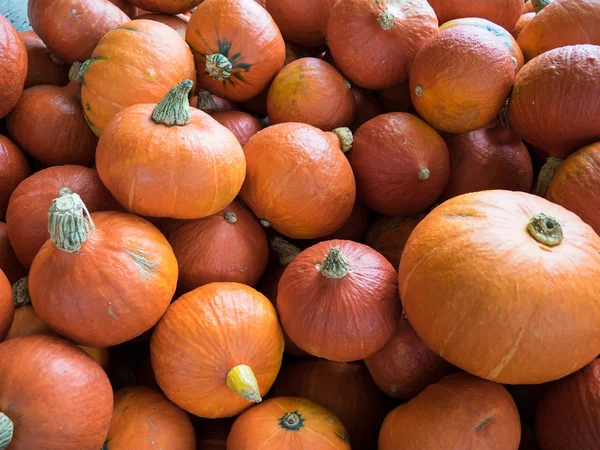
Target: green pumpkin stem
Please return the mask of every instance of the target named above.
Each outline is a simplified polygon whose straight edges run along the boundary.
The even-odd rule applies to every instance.
[[[353,144],[353,135],[350,129],[345,127],[334,128],[333,133],[339,138],[340,142],[341,150],[345,153],[351,149]]]
[[[564,161],[563,159],[553,157],[549,157],[544,164],[541,169],[539,173],[536,188],[536,194],[541,197],[545,197],[547,191],[551,181],[557,171]]]
[[[232,212],[227,212],[224,214],[224,218],[228,223],[233,224],[235,224],[237,221],[238,220],[236,214]]]
[[[14,427],[13,421],[4,414],[0,412],[0,450],[4,450],[7,449],[11,442],[13,437]]]
[[[552,3],[553,0],[531,0],[535,12],[538,13],[551,3]]]
[[[301,249],[282,238],[275,236],[269,243],[270,247],[277,255],[281,266],[285,266],[289,265],[294,258],[300,253],[301,253]]]
[[[539,213],[532,217],[527,224],[527,228],[529,232],[536,241],[547,246],[553,247],[559,245],[562,241],[564,237],[563,234],[562,227],[559,221],[553,217],[543,213]]]
[[[219,53],[217,53],[206,56],[206,72],[215,80],[220,81],[224,81],[230,78],[233,68],[231,63],[226,56]]]
[[[81,84],[83,81],[84,71],[82,70],[83,66],[83,62],[75,61],[72,65],[69,70],[68,76],[70,81],[76,83]]]
[[[209,111],[215,110],[217,106],[212,96],[208,90],[202,89],[198,93],[198,98],[197,109],[204,111]]]
[[[333,278],[340,279],[344,277],[352,271],[351,267],[346,257],[342,254],[338,248],[332,247],[326,257],[320,265],[316,265],[318,269],[320,269],[322,275],[328,278]]]
[[[189,102],[189,93],[193,86],[193,80],[186,79],[169,90],[162,100],[156,105],[152,113],[152,118],[156,123],[168,126],[185,126],[191,119],[191,112]]]
[[[32,302],[31,301],[28,289],[28,278],[27,276],[17,281],[12,287],[14,303],[14,306],[17,308],[28,305]]]
[[[91,232],[95,229],[91,216],[84,203],[78,194],[74,193],[68,188],[62,188],[59,192],[59,197],[53,200],[49,209],[48,230],[51,240],[58,249],[69,253],[73,253],[79,251]]]
[[[430,170],[426,167],[422,167],[418,170],[417,175],[417,176],[420,181],[424,181],[430,178]]]

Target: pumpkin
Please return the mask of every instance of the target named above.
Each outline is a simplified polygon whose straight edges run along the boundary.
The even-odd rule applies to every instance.
[[[369,120],[379,115],[384,113],[383,107],[377,99],[369,91],[356,87],[352,87],[352,93],[353,93],[356,105],[356,111],[352,125],[350,128],[354,132],[363,124]]]
[[[0,268],[5,274],[11,284],[15,283],[21,278],[27,274],[27,270],[23,267],[16,257],[8,236],[7,226],[5,222],[0,222]]]
[[[44,335],[32,335],[9,340],[0,344],[0,419],[0,443],[13,449],[30,449],[67,450],[98,449],[102,447],[110,425],[113,402],[112,389],[106,374],[96,362],[78,347],[62,339]]]
[[[518,42],[525,56],[529,60],[545,52],[557,48],[579,44],[587,44],[600,45],[600,29],[597,24],[600,19],[600,0],[564,0],[542,1],[538,0],[532,4],[541,3],[542,8],[519,35]]]
[[[165,312],[174,294],[177,282],[177,261],[168,242],[158,229],[142,218],[119,212],[98,212],[90,215],[80,197],[67,189],[61,189],[59,197],[52,201],[48,215],[48,229],[51,237],[42,247],[34,259],[29,276],[29,290],[33,307],[40,318],[60,334],[81,345],[102,348],[119,344],[138,336],[152,327]],[[97,276],[102,282],[90,283]]]
[[[19,35],[23,42],[27,53],[28,67],[24,87],[26,89],[33,86],[50,84],[53,85],[64,86],[69,82],[68,73],[68,66],[60,61],[50,53],[46,46],[33,30],[19,31]]]
[[[387,88],[377,91],[377,98],[383,107],[385,112],[413,112],[414,110],[412,103],[409,83],[407,82],[398,86]]]
[[[537,14],[533,12],[529,12],[522,15],[513,29],[512,28],[511,35],[515,38],[513,39],[518,39],[518,38],[520,34],[523,30],[531,21],[536,15]]]
[[[408,400],[419,394],[428,386],[435,383],[448,374],[455,371],[454,367],[432,351],[427,346],[417,335],[408,322],[407,318],[401,317],[394,335],[383,348],[365,360],[368,371],[379,388],[389,396],[401,400]]]
[[[2,270],[0,270],[0,341],[4,340],[10,330],[14,315],[14,309],[12,288],[8,279]]]
[[[410,450],[453,448],[485,450],[517,450],[520,442],[521,430],[518,411],[512,397],[502,385],[474,377],[464,373],[450,375],[431,385],[415,398],[393,410],[386,418],[380,432],[378,446],[378,450],[393,450],[397,449]]]
[[[70,65],[77,61],[83,61],[91,57],[95,47],[104,35],[116,27],[131,20],[122,10],[107,0],[29,0],[28,5],[28,17],[33,29],[42,40],[53,55],[62,61]]]
[[[108,0],[115,5],[129,16],[129,18],[134,19],[138,14],[138,9],[127,1],[128,0]]]
[[[311,355],[335,361],[348,362],[366,358],[382,348],[393,335],[401,308],[397,293],[395,270],[384,257],[367,246],[350,241],[332,240],[319,243],[305,250],[293,259],[284,272],[279,282],[277,298],[277,308],[283,328],[296,345]]]
[[[411,99],[416,110],[428,123],[438,130],[454,133],[465,133],[484,127],[494,120],[503,108],[511,90],[515,77],[515,67],[511,57],[502,41],[488,31],[474,26],[458,26],[442,31],[423,46],[415,58],[411,68],[410,79]]]
[[[214,114],[215,112],[234,111],[238,108],[236,104],[212,94],[204,89],[200,89],[197,95],[190,100],[190,105],[208,114]]]
[[[209,418],[233,417],[261,400],[273,384],[281,366],[283,347],[283,338],[275,310],[269,300],[252,288],[238,283],[210,283],[183,295],[172,304],[155,328],[150,345],[152,365],[157,382],[168,398],[183,409],[197,416]]]
[[[268,261],[269,252],[266,235],[258,221],[247,208],[238,201],[234,201],[217,214],[201,219],[185,221],[178,221],[169,226],[166,236],[173,249],[179,265],[179,286],[182,291],[187,292],[206,284],[214,282],[236,282],[252,286],[257,283],[264,272]]]
[[[230,418],[218,419],[208,420],[202,423],[197,429],[197,450],[226,450],[227,438],[230,430],[234,422],[234,420]]]
[[[558,169],[551,180],[545,197],[552,202],[558,204],[575,213],[595,230],[598,235],[600,232],[600,141],[582,149],[571,155]]]
[[[318,58],[301,58],[285,66],[274,79],[269,89],[267,100],[268,115],[271,123],[296,122],[305,123],[329,132],[335,128],[352,125],[356,108],[356,104],[350,83],[330,64]]]
[[[144,14],[136,17],[136,19],[149,20],[156,21],[164,24],[170,27],[179,33],[179,34],[184,40],[189,19],[187,16],[181,14],[176,16],[172,15],[155,13],[150,14]]]
[[[329,411],[321,406],[306,399],[290,397],[281,397],[268,400],[242,414],[234,423],[227,439],[227,450],[258,450],[262,448],[292,449],[299,448],[343,450],[350,450],[349,438],[342,422]]]
[[[248,100],[260,93],[283,66],[285,59],[285,44],[277,26],[265,9],[252,0],[206,0],[197,7],[190,20],[186,34],[186,40],[194,54],[198,75],[198,84],[212,93],[232,101],[240,102]]]
[[[531,0],[527,0],[524,4],[523,9],[523,14],[526,14],[531,12],[535,12],[535,9]]]
[[[0,134],[0,215],[5,215],[11,194],[24,179],[31,175],[31,170],[28,162],[21,150],[8,138]],[[34,124],[30,123],[30,126]]]
[[[485,128],[464,134],[447,136],[445,140],[450,154],[450,178],[441,198],[445,200],[466,193],[486,190],[499,189],[529,192],[531,188],[533,179],[533,171],[531,158],[526,147],[512,129],[499,126]]]
[[[71,82],[65,87],[47,85],[35,86],[24,91],[16,106],[7,117],[7,130],[12,139],[27,153],[47,166],[74,164],[89,166],[93,165],[98,140],[87,124],[81,105],[81,81],[79,77],[79,63],[75,63],[71,69],[70,76]]]
[[[449,175],[449,157],[448,150],[441,136],[424,121],[408,113],[388,113],[372,119],[360,127],[355,133],[353,146],[349,154],[349,160],[356,178],[358,196],[365,205],[376,212],[391,216],[404,216],[416,213],[426,208],[436,201],[447,184]]]
[[[305,398],[326,408],[339,418],[348,432],[353,450],[371,450],[376,441],[380,427],[388,411],[386,397],[374,382],[365,366],[362,362],[343,363],[311,358],[291,363],[283,366],[278,378],[273,387],[273,397],[296,397]]]
[[[117,27],[106,34],[97,45],[90,60],[86,61],[82,69],[84,73],[81,95],[84,110],[88,124],[98,137],[114,116],[128,106],[159,102],[172,87],[186,79],[195,79],[195,70],[191,51],[177,32],[168,26],[158,22],[149,20],[134,20]]]
[[[220,111],[211,114],[212,118],[230,130],[235,136],[242,147],[245,146],[249,139],[263,128],[262,124],[253,116],[247,113],[240,111]]]
[[[597,325],[600,320],[600,286],[595,282],[600,274],[600,237],[574,214],[559,206],[531,194],[497,190],[467,194],[451,199],[434,209],[413,231],[404,249],[399,269],[399,289],[405,313],[416,332],[430,348],[451,363],[476,376],[507,384],[539,384],[563,377],[581,368],[600,353],[600,330]]]
[[[151,450],[156,448],[186,450],[196,450],[196,439],[194,429],[186,413],[167,399],[163,394],[155,390],[141,386],[136,386],[118,390],[114,395],[114,407],[109,431],[103,449],[108,450],[128,449]]]
[[[326,18],[329,14],[330,5],[328,0],[306,0],[299,2],[296,0],[271,0],[266,2],[266,8],[280,30],[285,40],[304,47],[317,47],[324,46],[326,43],[324,32],[326,32]]]
[[[508,106],[508,119],[513,130],[528,143],[543,150],[550,156],[564,159],[571,153],[587,145],[600,140],[600,108],[597,108],[600,91],[597,78],[600,68],[600,47],[592,45],[577,45],[557,49],[546,52],[528,63],[517,75]]]
[[[550,385],[538,405],[535,420],[535,429],[537,440],[541,449],[546,450],[554,449],[561,450],[596,448],[600,434],[600,424],[597,419],[596,411],[600,409],[600,359],[596,359],[581,370]]]
[[[68,188],[80,195],[90,212],[115,209],[119,206],[101,182],[96,170],[81,166],[57,166],[42,170],[25,179],[15,190],[10,199],[6,214],[6,219],[8,234],[15,253],[19,261],[25,268],[29,268],[34,258],[42,246],[49,239],[48,228],[48,210],[53,199],[57,197],[61,188]]]
[[[381,89],[396,86],[407,81],[411,64],[422,45],[438,33],[438,21],[432,8],[425,0],[404,1],[398,0],[383,2],[376,0],[340,0],[335,2],[330,14],[327,30],[328,45],[336,65],[354,85],[369,89]]]
[[[351,134],[348,129],[337,129],[332,133],[326,133],[309,125],[297,123],[286,123],[271,126],[254,135],[244,147],[247,164],[246,180],[240,193],[241,198],[260,220],[262,225],[273,228],[288,237],[306,239],[321,237],[337,230],[350,216],[356,195],[354,177],[351,166],[341,150],[347,150],[351,144]]]
[[[194,8],[205,0],[179,0],[175,1],[171,0],[126,0],[131,4],[146,11],[156,12],[171,15],[173,15],[187,12]]]
[[[35,334],[56,335],[50,327],[38,317],[31,304],[31,300],[28,289],[28,277],[24,277],[19,280],[13,285],[12,289],[14,301],[14,318],[6,339],[10,339]]]
[[[23,91],[28,69],[28,62],[26,48],[18,33],[9,21],[4,15],[0,14],[0,119],[7,115],[15,105]]]
[[[459,0],[428,0],[430,4],[433,8],[441,24],[460,18],[481,18],[486,19],[502,27],[506,30],[511,30],[514,26],[522,13],[523,9],[523,0],[490,0],[483,2],[479,2]]]

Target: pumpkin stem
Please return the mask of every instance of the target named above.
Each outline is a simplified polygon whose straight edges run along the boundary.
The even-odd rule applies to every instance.
[[[258,403],[262,401],[259,390],[258,384],[252,369],[246,365],[239,365],[231,369],[227,375],[226,381],[226,385],[246,400],[251,402]]]
[[[58,58],[52,54],[50,54],[50,57],[52,61],[56,64],[61,65],[61,66],[65,64],[65,63]]]
[[[186,79],[169,90],[162,100],[156,105],[152,113],[152,118],[156,123],[168,126],[185,126],[191,119],[191,115],[188,95],[193,85],[192,80]]]
[[[212,110],[216,109],[217,106],[212,96],[208,90],[202,89],[198,93],[198,103],[197,108],[203,111]]]
[[[70,81],[76,83],[80,84],[84,81],[83,80],[84,71],[82,71],[83,63],[78,61],[75,61],[72,65],[69,70],[68,76]]]
[[[0,412],[0,450],[6,449],[10,444],[12,440],[13,436],[14,429],[14,425],[11,419],[6,416],[5,414]]]
[[[378,16],[377,20],[383,30],[387,31],[393,28],[395,22],[395,18],[393,14],[387,10],[386,11],[382,13]]]
[[[265,228],[270,228],[272,225],[272,223],[266,219],[260,219],[259,221],[262,227],[263,226]]]
[[[78,194],[74,193],[68,188],[62,188],[59,192],[59,197],[52,200],[48,217],[48,232],[53,243],[61,250],[69,253],[73,253],[79,251],[88,236],[95,228],[91,216],[84,203]]]
[[[232,212],[226,212],[224,215],[225,220],[229,223],[231,224],[235,224],[237,221],[238,220],[236,215]]]
[[[276,236],[270,241],[270,248],[275,251],[278,257],[281,266],[285,266],[289,265],[294,258],[300,253],[301,253],[301,249],[290,243],[284,239]]]
[[[229,79],[232,73],[232,65],[226,56],[219,53],[217,53],[206,56],[206,71],[214,80],[223,81]]]
[[[540,213],[533,216],[529,221],[527,227],[529,232],[538,242],[551,247],[559,245],[562,241],[564,236],[563,237],[562,227],[559,221],[553,217],[544,213]]]
[[[280,420],[280,426],[287,430],[296,431],[303,427],[304,420],[299,413],[295,411],[296,412],[289,412],[284,415]]]
[[[428,179],[430,176],[430,170],[426,167],[422,167],[418,170],[417,174],[418,178],[420,181],[424,181]]]
[[[326,257],[320,265],[316,266],[321,272],[321,274],[327,278],[334,278],[339,279],[345,277],[349,272],[353,272],[346,257],[336,247],[332,247]]]
[[[538,13],[551,3],[552,3],[553,0],[531,0],[535,12]]]
[[[498,119],[498,123],[504,128],[510,128],[510,124],[508,118],[508,114],[509,98],[508,98],[505,103],[499,114]]]
[[[341,146],[341,150],[345,153],[351,149],[353,144],[353,135],[350,129],[346,127],[340,127],[333,130],[333,133],[339,138]]]
[[[536,187],[536,194],[539,196],[544,197],[546,193],[552,179],[554,175],[558,169],[562,164],[564,160],[559,158],[549,157],[541,169],[539,174]]]
[[[27,276],[17,281],[12,287],[14,302],[14,306],[17,308],[28,305],[32,302],[31,301],[28,289],[28,278]]]

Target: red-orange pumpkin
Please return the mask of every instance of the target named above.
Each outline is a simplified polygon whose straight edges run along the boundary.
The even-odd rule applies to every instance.
[[[523,10],[523,0],[487,0],[483,2],[458,0],[428,0],[435,11],[441,25],[452,20],[462,18],[481,18],[486,19],[502,27],[507,30],[511,30],[514,26],[519,18]]]
[[[124,12],[132,19],[136,18],[138,14],[138,8],[137,8],[131,4],[126,0],[108,0],[115,5]]]
[[[15,283],[27,274],[27,270],[23,267],[16,257],[8,236],[8,232],[6,223],[0,221],[0,268],[5,274],[11,284]]]
[[[528,14],[526,13],[534,12],[535,14],[535,9],[531,0],[527,0],[524,4],[523,9],[523,14]]]
[[[216,112],[229,111],[235,111],[239,107],[234,103],[212,94],[204,89],[200,89],[197,95],[190,100],[190,105],[208,114],[212,114]]]
[[[212,118],[230,130],[236,137],[241,146],[245,146],[249,139],[263,128],[262,124],[253,116],[247,113],[240,111],[219,111],[211,114]]]
[[[15,105],[23,91],[28,69],[28,62],[26,48],[22,40],[16,30],[4,15],[0,14],[0,119],[7,115]]]
[[[518,39],[518,38],[520,34],[523,30],[531,21],[536,15],[536,13],[534,12],[530,12],[522,15],[515,26],[511,31],[511,35],[515,38],[513,39]]]
[[[384,111],[380,103],[371,92],[361,88],[356,87],[352,87],[352,90],[356,105],[356,111],[352,125],[350,128],[354,132],[363,124],[369,120],[383,113]]]
[[[416,332],[431,349],[461,369],[480,377],[508,384],[538,384],[563,377],[586,365],[600,353],[600,286],[596,281],[600,275],[600,237],[574,214],[559,206],[531,194],[497,190],[467,194],[451,199],[434,209],[413,231],[404,249],[399,269],[399,289],[405,313]]]
[[[12,288],[13,292],[15,312],[14,313],[14,318],[6,339],[10,339],[35,334],[57,335],[50,327],[38,317],[32,307],[28,289],[28,277],[24,277],[14,283]]]
[[[189,22],[189,18],[187,16],[179,14],[178,16],[173,15],[154,13],[150,14],[144,14],[136,17],[136,19],[142,19],[156,21],[164,24],[170,27],[179,33],[179,34],[184,40],[186,34],[187,26]]]
[[[324,33],[326,30],[325,26],[330,7],[328,0],[305,0],[300,2],[296,0],[272,0],[266,2],[266,9],[272,17],[286,40],[305,47],[315,47],[324,46],[326,42]]]
[[[30,166],[21,150],[8,138],[0,134],[0,215],[4,215],[6,212],[10,196],[20,183],[31,174]],[[29,125],[33,125],[31,122]]]
[[[8,279],[2,270],[0,270],[0,341],[4,340],[10,330],[14,315],[14,308],[12,287]]]
[[[169,0],[126,0],[130,3],[143,10],[173,15],[174,14],[184,13],[194,8],[205,0],[175,0],[177,1]]]
[[[29,30],[19,32],[19,36],[23,41],[27,54],[28,65],[27,74],[24,87],[26,89],[33,86],[50,84],[51,85],[65,86],[69,81],[68,74],[69,67],[51,54],[46,46],[33,30]]]

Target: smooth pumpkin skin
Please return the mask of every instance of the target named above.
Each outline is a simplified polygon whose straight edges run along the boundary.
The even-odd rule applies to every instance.
[[[275,230],[291,238],[309,239],[324,236],[337,230],[350,216],[356,195],[355,181],[351,166],[342,151],[339,139],[334,133],[326,133],[309,125],[297,123],[285,123],[271,126],[259,132],[250,139],[244,148],[247,165],[246,179],[240,193],[241,198],[251,209],[258,218],[267,220]]]
[[[7,226],[5,222],[0,222],[0,269],[5,273],[11,284],[13,284],[26,275],[27,271],[18,260],[15,254],[8,236]]]
[[[176,16],[174,15],[155,13],[149,14],[143,14],[134,18],[139,19],[156,21],[164,24],[170,27],[179,33],[179,34],[185,41],[185,36],[189,19],[187,16],[180,14]]]
[[[432,8],[426,0],[415,0],[408,2],[401,0],[392,0],[385,2],[374,0],[340,0],[335,2],[330,14],[327,30],[328,45],[336,65],[348,78],[350,82],[364,88],[373,90],[396,86],[407,81],[412,62],[422,45],[438,33],[438,21]],[[387,11],[394,16],[395,20],[391,29],[384,30],[378,21],[378,17]]]
[[[522,15],[515,26],[511,31],[511,35],[512,35],[514,39],[518,40],[520,34],[523,30],[533,19],[537,14],[534,12],[529,12]]]
[[[85,73],[81,93],[82,103],[88,124],[98,137],[112,118],[118,113],[129,106],[148,103],[158,103],[172,87],[186,79],[196,80],[196,74],[191,51],[177,32],[165,24],[150,20],[133,20],[117,27],[105,34],[93,51],[91,61]]]
[[[51,450],[96,450],[102,447],[110,425],[113,403],[112,388],[105,372],[95,361],[82,350],[68,341],[55,337],[43,335],[33,335],[12,339],[0,344],[0,410],[12,420],[15,427],[10,449],[21,450],[44,448]]]
[[[129,448],[139,450],[153,450],[157,448],[185,450],[196,450],[196,439],[194,429],[188,415],[182,410],[167,399],[161,392],[141,386],[122,388],[114,393],[114,407],[109,431],[103,449],[108,450],[117,450]]]
[[[17,187],[23,180],[31,175],[31,169],[28,162],[23,153],[9,138],[0,134],[0,214],[5,215],[11,195]]]
[[[198,75],[198,85],[221,97],[238,102],[246,101],[257,95],[264,89],[283,66],[285,59],[285,43],[274,21],[265,9],[252,0],[206,0],[197,7],[190,20],[186,34],[186,41],[194,54]],[[232,66],[231,76],[224,82],[213,78],[206,70],[206,55],[219,53],[229,59]]]
[[[271,448],[286,449],[293,450],[303,448],[318,450],[350,450],[350,444],[348,435],[341,421],[326,409],[307,399],[291,397],[280,397],[270,399],[247,411],[235,420],[227,440],[227,450],[259,450],[267,445]],[[301,424],[298,430],[289,430],[282,427],[281,420],[289,413],[295,413],[300,416]]]
[[[309,124],[324,131],[331,131],[336,128],[351,125],[356,111],[356,102],[349,82],[330,64],[318,58],[311,57],[298,59],[285,66],[274,79],[269,89],[267,100],[267,108],[269,119],[272,124],[287,122],[296,122]]]
[[[422,120],[408,113],[388,113],[376,117],[360,127],[355,134],[353,146],[348,157],[356,178],[358,196],[365,205],[378,213],[390,216],[407,216],[421,211],[436,201],[447,184],[449,173],[449,154],[445,142],[435,130]]]
[[[28,15],[32,28],[42,40],[53,55],[69,65],[76,61],[84,61],[90,58],[94,49],[103,36],[114,28],[131,20],[122,10],[107,0],[29,0],[28,5]]]
[[[285,40],[304,47],[318,47],[326,44],[324,24],[326,24],[324,17],[328,17],[330,8],[328,0],[306,0],[299,2],[296,0],[267,0],[265,6],[280,30]]]
[[[204,0],[175,0],[177,1],[169,0],[126,0],[130,3],[135,6],[144,10],[149,11],[172,15],[186,12],[202,3]]]
[[[416,110],[428,123],[438,130],[454,133],[464,133],[484,127],[495,119],[503,108],[511,90],[515,77],[515,68],[511,57],[502,41],[488,31],[474,26],[458,26],[442,31],[423,46],[417,55],[411,68],[410,79],[411,99]]]
[[[24,44],[19,35],[8,19],[4,15],[0,14],[0,119],[7,115],[15,105],[23,91],[28,69],[28,62],[26,49]]]
[[[592,45],[576,45],[551,50],[530,61],[517,75],[508,108],[508,117],[511,127],[528,143],[544,151],[550,156],[564,159],[570,154],[584,146],[600,140],[600,97],[597,76],[600,70],[600,47]]]
[[[597,325],[600,320],[600,286],[595,282],[600,274],[600,237],[574,214],[559,206],[527,193],[495,190],[466,194],[449,200],[432,211],[413,231],[404,249],[399,269],[399,289],[405,313],[416,332],[431,349],[459,368],[480,377],[507,384],[539,384],[563,377],[586,365],[600,353],[600,330]],[[564,239],[558,246],[550,247],[537,241],[527,230],[528,221],[538,213],[544,213],[561,222]],[[469,327],[459,326],[464,321],[468,321]],[[487,308],[480,308],[483,301]]]
[[[0,341],[4,340],[10,329],[14,315],[14,309],[12,287],[8,279],[2,270],[0,270]]]
[[[449,375],[438,382],[429,386],[417,397],[395,409],[386,417],[379,436],[378,450],[418,450],[433,448],[445,449],[454,448],[469,450],[518,450],[521,436],[521,428],[518,411],[512,397],[502,385],[477,378],[465,373]]]
[[[274,307],[267,298],[252,288],[238,283],[210,283],[183,295],[172,304],[155,328],[150,344],[152,367],[158,384],[169,399],[182,408],[195,415],[207,418],[221,418],[235,416],[253,405],[227,386],[226,377],[231,369],[242,364],[249,366],[255,375],[261,396],[265,395],[275,381],[281,365],[283,350],[283,337]]]
[[[69,67],[51,55],[46,46],[33,30],[26,30],[18,33],[24,44],[27,53],[28,67],[24,87],[26,89],[33,86],[42,85],[52,85],[63,86],[69,83],[68,72]]]
[[[465,18],[481,18],[486,19],[502,27],[507,30],[511,30],[514,26],[519,18],[523,10],[523,0],[490,0],[482,1],[446,0],[428,0],[435,11],[440,23],[443,24],[454,19]]]
[[[211,114],[212,118],[230,130],[235,136],[242,147],[245,146],[249,139],[263,128],[262,124],[253,116],[247,113],[240,111],[219,111]]]

